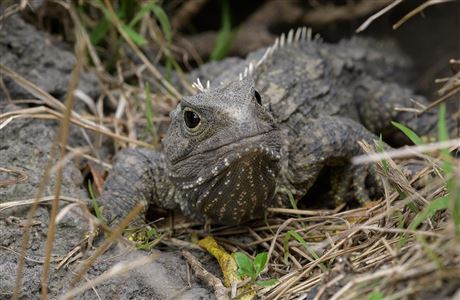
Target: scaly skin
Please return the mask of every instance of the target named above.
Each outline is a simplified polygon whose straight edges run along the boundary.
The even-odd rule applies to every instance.
[[[395,82],[402,81],[408,64],[402,56],[390,48],[382,49],[372,41],[355,39],[332,45],[306,39],[300,39],[285,45],[264,58],[251,75],[239,80],[237,75],[251,62],[255,64],[263,57],[265,49],[250,54],[246,60],[232,65],[220,76],[212,80],[213,87],[193,96],[184,97],[171,114],[171,123],[161,151],[156,152],[143,149],[130,149],[121,153],[106,183],[105,191],[100,199],[110,220],[124,216],[138,201],[171,209],[177,206],[186,214],[195,219],[227,224],[239,223],[262,216],[266,207],[277,205],[288,205],[283,195],[274,195],[277,187],[289,188],[297,200],[302,199],[325,168],[331,168],[332,191],[336,200],[346,200],[351,197],[363,201],[375,194],[373,169],[368,166],[352,166],[348,164],[350,157],[362,153],[357,141],[363,140],[371,142],[377,138],[375,134],[382,133],[385,140],[397,144],[401,141],[390,121],[394,120],[410,126],[420,135],[434,135],[436,125],[436,112],[426,113],[414,118],[414,114],[394,110],[395,106],[414,107],[412,98],[425,105],[425,99],[416,96]]]

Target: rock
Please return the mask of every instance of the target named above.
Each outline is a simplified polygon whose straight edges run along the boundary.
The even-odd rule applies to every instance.
[[[75,66],[76,60],[72,52],[62,49],[54,44],[51,37],[45,33],[39,31],[31,25],[28,24],[18,16],[15,15],[8,18],[0,24],[0,54],[1,58],[0,63],[24,77],[55,97],[63,101],[68,87],[68,83],[72,70]],[[96,98],[99,93],[98,83],[95,75],[83,72],[81,76],[79,88],[93,98]],[[31,98],[30,94],[12,80],[5,76],[3,79],[5,84],[12,99]],[[4,98],[3,92],[0,88],[0,98]]]

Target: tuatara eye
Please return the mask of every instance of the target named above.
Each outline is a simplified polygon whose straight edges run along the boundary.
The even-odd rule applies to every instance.
[[[201,120],[198,114],[195,112],[189,109],[188,109],[186,110],[185,110],[183,115],[186,126],[190,129],[194,129],[199,125]]]
[[[261,97],[259,93],[255,90],[254,91],[254,96],[256,100],[259,105],[262,105],[261,101]]]

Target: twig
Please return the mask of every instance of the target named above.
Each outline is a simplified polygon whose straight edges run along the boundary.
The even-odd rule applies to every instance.
[[[356,29],[356,33],[359,33],[363,31],[374,21],[404,1],[405,0],[395,0],[395,1],[378,12],[371,16],[361,25]]]
[[[397,22],[393,25],[393,29],[397,29],[398,28],[408,20],[428,7],[434,5],[449,2],[456,1],[454,0],[428,0],[414,9],[403,17]]]
[[[362,164],[380,161],[389,157],[394,159],[414,156],[416,154],[420,153],[431,152],[452,147],[460,147],[460,138],[446,141],[413,146],[408,146],[402,149],[397,149],[385,151],[384,153],[374,153],[361,155],[353,157],[350,161],[354,164]]]
[[[458,87],[453,89],[449,92],[437,99],[424,108],[420,113],[426,112],[427,111],[437,106],[441,103],[445,101],[452,96],[460,92],[460,86]]]
[[[6,113],[0,115],[0,120],[7,119],[11,117],[16,118],[27,118],[34,117],[48,119],[57,119],[62,120],[64,115],[47,107],[42,106],[38,107],[28,108]],[[114,133],[111,131],[100,125],[97,125],[91,122],[85,121],[83,117],[75,118],[77,117],[71,117],[70,120],[72,123],[81,127],[110,137],[116,140],[135,144],[144,147],[148,148],[152,148],[152,145],[149,144],[142,141],[132,139],[119,134]],[[38,113],[43,113],[44,112],[50,115],[41,115]]]
[[[0,180],[0,188],[1,186],[12,185],[17,184],[26,181],[28,178],[27,173],[24,172],[19,170],[14,170],[0,167],[0,173],[3,172],[13,174],[17,176],[13,179],[10,179]],[[0,204],[1,206],[1,202]]]
[[[77,62],[71,76],[66,97],[65,106],[66,107],[58,134],[58,140],[53,147],[60,147],[59,156],[62,161],[65,157],[65,146],[68,142],[69,135],[70,119],[75,98],[74,93],[78,85],[82,68],[82,61],[85,50],[85,45],[82,41],[81,37],[76,31],[76,36],[77,40],[75,50],[76,48],[76,60]],[[54,193],[54,197],[52,204],[45,248],[45,260],[41,279],[42,299],[46,300],[48,296],[48,281],[50,265],[51,254],[53,247],[53,243],[56,231],[56,218],[59,206],[64,170],[64,165],[58,163]],[[49,173],[53,173],[53,169],[51,169]]]
[[[229,297],[227,295],[227,290],[220,279],[219,279],[205,269],[202,265],[190,252],[186,250],[182,250],[182,254],[187,261],[195,272],[198,278],[203,280],[210,286],[214,289],[215,296],[219,300],[229,300]]]
[[[47,197],[42,197],[38,199],[26,199],[22,200],[10,201],[2,203],[0,203],[0,211],[13,208],[18,206],[29,205],[33,204],[35,202],[41,203],[44,202],[48,202],[53,200],[54,196],[45,196]],[[81,199],[60,195],[60,199],[65,201],[84,204],[84,203]]]
[[[317,216],[324,216],[329,215],[333,213],[333,211],[327,210],[302,210],[298,209],[278,208],[267,208],[267,212],[278,213],[289,214],[298,215]]]

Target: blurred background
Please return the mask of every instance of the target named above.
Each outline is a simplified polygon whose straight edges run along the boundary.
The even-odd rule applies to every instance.
[[[380,40],[387,39],[395,41],[414,61],[414,89],[431,98],[436,87],[433,83],[434,78],[452,75],[448,62],[452,58],[458,58],[460,51],[460,1],[382,0],[227,0],[160,0],[143,1],[115,0],[110,2],[114,11],[133,40],[148,56],[153,62],[166,66],[176,63],[182,70],[187,71],[208,60],[219,60],[227,56],[246,56],[248,52],[271,44],[276,37],[292,28],[303,26],[311,27],[314,33],[319,33],[326,42],[334,42],[355,35],[358,28],[372,15],[390,6],[395,6],[381,14],[358,35],[369,36]],[[101,59],[108,70],[114,69],[115,61],[123,55],[123,46],[119,33],[109,17],[106,4],[102,0],[84,1],[80,0],[74,2],[81,23],[86,29]],[[63,1],[29,1],[27,7],[21,11],[25,19],[39,28],[52,34],[54,38],[68,44],[72,44],[74,40],[73,22]],[[405,22],[398,24],[404,18]]]

